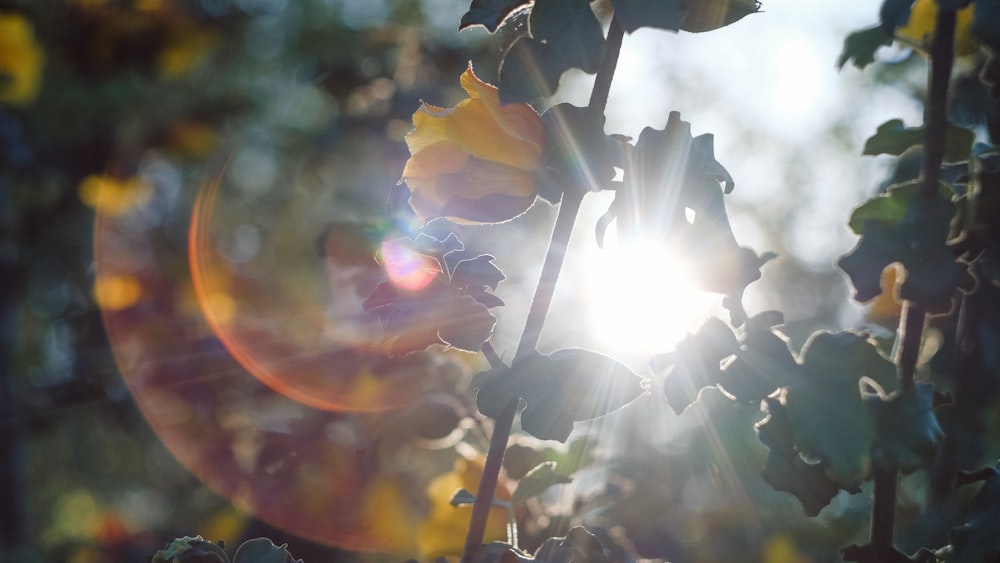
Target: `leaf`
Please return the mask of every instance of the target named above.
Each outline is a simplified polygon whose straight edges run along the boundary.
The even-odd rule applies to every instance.
[[[680,30],[688,14],[687,3],[683,0],[670,0],[651,2],[647,0],[610,0],[619,23],[626,32],[631,33],[641,27],[648,27],[662,29],[675,32]]]
[[[505,55],[499,70],[499,92],[502,103],[528,102],[555,93],[562,73],[571,68],[578,68],[588,73],[595,73],[603,59],[605,44],[602,28],[588,2],[577,0],[549,0],[534,4],[529,20],[530,37],[519,37]]]
[[[220,546],[206,540],[200,536],[187,536],[174,539],[152,557],[151,563],[227,563],[231,561]]]
[[[970,503],[968,516],[964,524],[954,528],[950,531],[951,545],[945,560],[962,563],[966,562],[995,561],[1000,557],[1000,470],[999,464],[983,475],[985,481]]]
[[[543,156],[543,165],[538,176],[539,196],[553,204],[558,203],[564,190],[573,190],[578,194],[607,188],[615,176],[615,166],[622,167],[622,142],[607,135],[604,130],[605,120],[603,113],[584,107],[579,107],[566,103],[554,105],[543,113],[541,117],[546,132],[547,151]],[[581,154],[588,155],[586,159],[580,159]]]
[[[973,11],[973,17],[971,25],[971,31],[975,38],[991,48],[995,52],[1000,52],[1000,0],[975,0]]]
[[[534,555],[534,560],[539,563],[611,563],[611,559],[598,538],[582,527],[578,526],[570,529],[566,536],[547,539],[536,551]]]
[[[920,383],[912,390],[894,393],[884,400],[876,396],[870,399],[870,403],[875,412],[877,427],[877,437],[872,449],[873,461],[881,468],[897,470],[907,474],[930,465],[936,457],[945,436],[933,409],[934,389],[932,385]]]
[[[481,255],[474,258],[460,261],[453,270],[451,285],[460,289],[466,289],[478,287],[484,287],[494,291],[496,290],[500,282],[506,278],[503,272],[493,263],[494,257],[490,255]]]
[[[794,438],[786,410],[776,398],[765,398],[767,417],[755,425],[755,429],[761,442],[770,449],[765,467],[762,472],[762,478],[776,490],[791,493],[800,501],[807,516],[816,516],[828,504],[841,488],[840,485],[827,476],[824,463],[807,463],[794,448]]]
[[[531,4],[531,0],[473,0],[468,11],[462,16],[459,28],[461,30],[476,26],[483,26],[492,34],[500,27],[510,14]]]
[[[869,378],[884,389],[893,389],[895,385],[895,365],[881,355],[873,342],[861,334],[849,332],[818,332],[813,334],[804,346],[802,354],[803,376],[794,380],[786,387],[782,401],[787,413],[797,451],[809,458],[822,460],[826,465],[826,473],[843,488],[854,487],[869,476],[872,462],[870,451],[876,436],[876,421],[861,392],[861,377]]]
[[[489,312],[487,307],[471,296],[465,295],[451,302],[448,317],[443,319],[438,331],[438,336],[441,341],[454,348],[469,352],[478,352],[492,334],[497,321],[496,317]]]
[[[538,438],[565,442],[573,428],[573,423],[605,415],[631,402],[644,392],[643,380],[628,367],[604,355],[581,349],[565,349],[546,356],[535,354],[518,362],[513,367],[490,370],[474,377],[470,387],[478,388],[477,407],[485,415],[496,419],[510,401],[519,398],[526,400],[527,406],[521,414],[522,429]]]
[[[553,486],[572,482],[572,479],[555,471],[556,464],[553,462],[546,462],[539,465],[526,474],[520,481],[512,496],[511,502],[515,505],[521,504],[527,500],[544,492]]]
[[[880,10],[881,28],[891,34],[895,28],[905,25],[910,18],[911,8],[915,0],[884,0]]]
[[[287,544],[280,546],[275,545],[270,539],[264,538],[256,538],[244,542],[237,550],[232,563],[303,563],[302,560],[293,559],[291,553],[286,549]]]
[[[843,49],[837,60],[837,68],[841,69],[850,60],[856,68],[861,69],[875,61],[875,54],[881,47],[892,45],[893,35],[881,26],[855,31],[849,34],[845,39]]]
[[[719,377],[719,384],[728,394],[741,401],[757,403],[778,389],[791,383],[801,376],[801,367],[794,358],[786,340],[770,329],[748,323],[747,329],[740,347],[731,362],[724,366]]]
[[[669,405],[678,415],[694,402],[702,388],[717,384],[721,377],[720,361],[738,351],[739,345],[731,329],[720,319],[712,317],[705,321],[696,333],[688,336],[677,344],[670,359],[673,363],[664,380],[664,391]]]
[[[476,495],[466,489],[462,488],[455,492],[449,503],[455,507],[474,504],[476,500]]]
[[[681,29],[690,32],[706,32],[730,25],[746,16],[760,11],[760,2],[753,0],[687,0],[688,13]]]
[[[909,149],[923,144],[926,136],[926,126],[906,128],[901,119],[894,119],[884,123],[877,128],[876,134],[867,140],[862,153],[868,155],[888,154],[898,156]],[[971,130],[948,123],[946,131],[943,163],[950,164],[965,162],[969,160],[975,139],[975,135]]]
[[[941,195],[931,199],[921,197],[918,181],[893,187],[886,195],[878,196],[855,210],[859,217],[851,219],[852,228],[861,234],[861,239],[851,251],[838,259],[837,264],[850,278],[856,289],[855,300],[866,302],[881,294],[880,280],[882,272],[888,265],[898,262],[906,269],[906,277],[900,287],[899,298],[918,302],[932,312],[941,313],[950,310],[956,290],[971,285],[966,266],[956,260],[954,253],[947,243],[955,210],[955,204]],[[879,201],[880,198],[889,198],[895,201]],[[899,211],[903,206],[905,210],[901,217]]]

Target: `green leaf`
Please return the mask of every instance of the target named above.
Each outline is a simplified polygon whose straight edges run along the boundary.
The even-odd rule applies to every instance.
[[[1000,51],[1000,0],[975,0],[973,11],[973,19],[971,25],[971,32],[978,40],[992,49],[995,53]]]
[[[933,411],[934,386],[920,383],[912,390],[894,393],[886,401],[877,396],[871,398],[870,403],[875,412],[877,425],[877,437],[872,449],[872,457],[877,466],[907,473],[926,467],[933,462],[944,439],[944,433]]]
[[[663,360],[673,363],[664,380],[664,392],[671,407],[678,415],[694,402],[702,388],[717,384],[721,378],[720,362],[738,351],[739,345],[731,329],[720,319],[712,317],[705,321],[696,333],[689,335],[676,345],[674,352]]]
[[[825,463],[807,463],[794,448],[794,438],[786,410],[776,398],[765,398],[767,417],[755,426],[760,441],[770,449],[765,467],[762,472],[762,478],[776,490],[791,493],[800,501],[807,516],[816,516],[842,488],[827,475]]]
[[[862,68],[874,62],[876,53],[882,46],[890,46],[893,41],[893,35],[880,26],[856,31],[849,34],[845,39],[843,49],[837,60],[837,69],[841,69],[850,60],[856,68]]]
[[[287,544],[277,546],[269,538],[256,538],[244,542],[237,550],[232,563],[303,563],[302,560],[296,560],[286,548]]]
[[[473,0],[468,11],[462,16],[459,28],[461,30],[476,26],[483,26],[492,34],[500,27],[510,14],[531,4],[531,0]]]
[[[888,154],[898,156],[909,149],[924,143],[927,128],[923,126],[906,128],[901,119],[894,119],[884,123],[877,128],[876,134],[867,140],[862,153],[868,155]],[[949,164],[965,162],[969,160],[975,139],[975,135],[971,130],[948,123],[945,140],[944,163]]]
[[[227,563],[231,561],[220,546],[206,540],[200,536],[188,536],[174,539],[152,557],[151,563]]]
[[[538,438],[565,442],[572,430],[574,422],[592,419],[612,412],[634,400],[644,392],[643,380],[628,367],[604,355],[581,349],[564,349],[547,356],[535,354],[516,363],[513,367],[490,370],[474,377],[470,387],[478,388],[477,407],[485,415],[495,419],[514,398],[526,399],[527,405],[521,415],[522,429]]]
[[[783,398],[793,436],[796,449],[807,457],[823,461],[827,467],[827,474],[843,488],[854,487],[869,476],[872,461],[870,451],[876,436],[876,423],[874,415],[864,400],[860,386],[862,377],[870,378],[885,390],[895,387],[895,365],[880,355],[874,343],[863,335],[850,332],[831,333],[818,331],[806,342],[802,354],[803,376],[787,385]]]
[[[534,561],[538,563],[611,563],[611,559],[598,538],[582,527],[575,527],[569,530],[565,537],[549,538],[537,549],[534,555]]]
[[[539,196],[553,204],[558,203],[564,191],[572,190],[579,194],[608,188],[615,174],[614,166],[622,166],[622,142],[607,135],[604,130],[605,120],[603,113],[584,107],[579,107],[566,103],[554,105],[541,115],[546,134],[546,152],[543,156],[543,164],[538,176],[539,182]],[[579,158],[581,154],[588,156],[583,159]]]
[[[685,0],[668,0],[652,2],[648,0],[610,0],[619,23],[626,32],[630,33],[641,27],[648,27],[662,29],[675,32],[680,30],[688,14],[687,4]]]
[[[511,502],[515,505],[521,504],[527,500],[544,492],[553,486],[572,482],[572,479],[555,471],[556,464],[553,462],[546,462],[539,465],[526,474],[519,482],[517,487],[512,496]]]
[[[883,29],[891,33],[898,27],[905,25],[909,19],[912,5],[915,0],[884,0],[880,10],[880,17]]]
[[[999,465],[983,474],[985,481],[970,503],[968,516],[964,524],[954,528],[950,531],[951,545],[944,557],[945,561],[962,563],[967,562],[996,561],[1000,556],[1000,474]]]
[[[552,95],[556,90],[562,73],[571,68],[578,68],[588,73],[596,72],[603,58],[605,47],[605,41],[602,28],[588,2],[577,0],[548,0],[534,4],[529,20],[529,37],[520,37],[505,55],[499,70],[499,92],[502,103],[530,102],[541,97]]]
[[[801,367],[794,358],[786,340],[768,328],[748,323],[740,348],[731,361],[722,368],[719,383],[726,393],[741,401],[757,403],[778,389],[801,377]]]
[[[913,182],[894,187],[884,194],[879,195],[870,199],[856,208],[852,212],[848,225],[855,234],[862,235],[871,223],[888,224],[897,224],[904,219],[909,208],[912,200],[919,192],[921,188],[920,183]]]
[[[918,182],[893,187],[886,195],[878,196],[855,210],[858,216],[851,219],[851,227],[861,235],[861,239],[849,253],[838,259],[837,264],[850,278],[856,289],[855,300],[866,302],[881,294],[880,279],[885,266],[897,262],[903,264],[907,275],[900,289],[900,298],[918,302],[932,312],[948,312],[957,289],[970,287],[971,281],[966,266],[957,261],[953,251],[947,244],[956,205],[939,193],[934,199],[922,198]],[[881,198],[888,198],[895,201],[877,201]],[[906,207],[901,217],[899,211],[901,207]],[[949,189],[942,185],[942,191]]]
[[[462,488],[457,491],[449,501],[451,505],[456,507],[461,506],[474,504],[476,499],[476,495],[466,489]]]

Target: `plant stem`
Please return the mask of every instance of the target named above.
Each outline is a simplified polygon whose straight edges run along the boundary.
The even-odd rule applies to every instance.
[[[545,259],[514,358],[514,363],[535,350],[553,297],[556,284],[564,262],[574,223],[584,195],[578,190],[566,190],[561,201]],[[519,400],[511,400],[496,419],[480,483],[475,500],[462,556],[461,563],[470,563],[482,544],[506,447],[512,428]],[[608,33],[605,56],[596,76],[589,107],[594,111],[603,113],[619,55],[624,33],[616,18],[613,18]],[[492,365],[498,357],[488,342],[484,347],[484,352]]]
[[[956,17],[956,11],[939,6],[930,56],[930,65],[928,83],[928,99],[925,111],[925,133],[921,185],[922,204],[933,205],[938,196],[947,127],[947,106],[950,77],[952,71]],[[881,559],[888,561],[894,548],[893,541],[895,519],[898,473],[895,469],[876,469],[874,477],[872,516],[870,537],[872,546]],[[906,301],[903,306],[897,337],[901,340],[896,360],[898,377],[901,391],[906,392],[914,389],[916,367],[926,319],[926,312],[924,306],[912,301]]]

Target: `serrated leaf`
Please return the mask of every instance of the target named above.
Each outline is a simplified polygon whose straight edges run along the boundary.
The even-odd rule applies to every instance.
[[[478,388],[477,407],[485,415],[495,419],[511,401],[518,398],[525,399],[528,404],[521,414],[522,429],[538,438],[565,442],[573,428],[573,423],[605,415],[632,401],[644,392],[642,379],[625,365],[601,354],[581,349],[559,350],[548,356],[537,354],[520,361],[512,367],[491,370],[478,374],[471,383],[471,388]]]
[[[515,505],[523,503],[528,499],[543,493],[551,487],[557,485],[572,482],[572,479],[555,471],[556,464],[553,462],[546,462],[537,466],[526,474],[519,482],[517,487],[513,493],[511,502]]]
[[[232,563],[303,563],[302,560],[295,560],[287,549],[287,545],[276,546],[269,538],[256,538],[244,542],[237,550]]]
[[[933,312],[949,311],[957,289],[968,286],[970,282],[967,267],[956,260],[954,253],[947,243],[955,210],[955,204],[939,194],[933,199],[923,198],[915,182],[894,187],[887,195],[875,198],[857,209],[858,217],[851,220],[852,228],[861,234],[861,238],[850,252],[838,259],[837,264],[850,278],[855,288],[855,300],[866,302],[881,294],[880,280],[884,268],[893,263],[901,263],[906,271],[905,280],[900,287],[900,298],[915,301]],[[901,207],[906,207],[901,218],[899,212]],[[888,197],[891,201],[878,201]]]
[[[908,391],[895,393],[883,401],[880,397],[873,397],[870,402],[875,412],[877,427],[877,437],[872,449],[873,460],[878,467],[909,473],[927,466],[933,462],[944,439],[944,433],[933,410],[934,389],[932,385],[920,383],[915,388]]]
[[[688,14],[687,4],[685,0],[669,0],[653,2],[646,0],[610,0],[619,23],[626,32],[630,33],[641,27],[651,27],[675,32],[680,30]]]
[[[473,0],[468,11],[462,16],[459,28],[461,30],[476,26],[483,26],[491,33],[495,33],[511,13],[531,4],[532,0]]]
[[[534,4],[529,20],[529,37],[520,37],[505,55],[499,70],[499,92],[502,103],[530,102],[538,98],[551,95],[555,92],[563,72],[571,68],[578,68],[588,73],[596,72],[603,58],[605,46],[603,31],[589,3],[576,0],[550,0]]]
[[[926,134],[926,126],[906,127],[901,119],[893,119],[884,123],[877,128],[876,134],[867,140],[862,153],[868,155],[888,154],[898,156],[913,147],[923,145]],[[961,163],[969,160],[975,139],[975,135],[971,130],[948,123],[946,131],[943,162],[947,164]]]
[[[849,60],[856,67],[860,69],[874,62],[876,52],[882,47],[892,45],[894,39],[892,34],[879,25],[875,27],[856,31],[849,34],[845,39],[843,49],[837,60],[837,66],[840,70]]]

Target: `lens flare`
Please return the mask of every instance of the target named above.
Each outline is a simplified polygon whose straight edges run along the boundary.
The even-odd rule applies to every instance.
[[[359,236],[349,244],[344,224],[327,233],[321,224],[310,224],[301,206],[319,207],[313,202],[245,201],[228,191],[217,179],[190,196],[153,185],[148,202],[138,209],[97,209],[94,234],[95,292],[119,371],[144,416],[173,456],[211,489],[267,523],[316,542],[352,550],[419,555],[419,544],[412,530],[419,530],[429,513],[428,483],[454,465],[455,450],[414,450],[428,447],[413,416],[437,393],[454,393],[456,373],[468,376],[474,367],[446,354],[388,357],[378,351],[377,322],[360,313],[365,291],[387,276],[373,258],[380,237]],[[456,426],[465,415],[458,405],[442,421]],[[357,249],[360,240],[373,240],[366,249]]]

